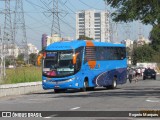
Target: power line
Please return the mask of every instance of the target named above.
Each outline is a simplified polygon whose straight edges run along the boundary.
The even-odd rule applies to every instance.
[[[52,36],[53,32],[60,35],[61,36],[60,28],[59,19],[59,11],[58,4],[58,0],[52,0],[52,6],[53,4],[52,8],[53,6],[52,11],[49,7],[44,1],[40,0],[42,4],[43,3],[45,6],[46,7],[48,8],[48,12],[49,10],[52,14],[52,23],[51,30],[51,34]]]
[[[67,0],[72,7],[76,10],[77,10],[75,6],[69,1],[71,0]]]
[[[30,2],[30,1],[26,0],[31,5],[36,9],[34,6],[44,9],[44,10],[48,10],[49,12],[48,13],[52,13],[52,11],[51,8],[49,8],[49,6],[47,6],[47,4],[43,1],[42,0],[39,1],[45,6],[46,8],[43,7],[35,4],[33,2]],[[70,25],[68,25],[68,23],[65,22],[65,23],[64,22],[61,18],[59,18],[61,22],[61,21],[72,29],[75,30],[75,28]],[[75,14],[75,13],[73,13],[73,10],[72,13],[67,12],[67,14],[72,14],[72,13]],[[36,19],[30,16],[31,18],[33,18],[34,20],[37,21]],[[75,18],[72,17],[70,17],[75,20]],[[54,28],[59,29],[57,27]],[[61,31],[63,34],[64,32]],[[61,4],[64,4],[61,2]],[[55,30],[54,32],[56,32]],[[47,9],[46,9],[47,8]],[[46,12],[47,13],[47,12]],[[60,12],[59,12],[60,13]],[[60,14],[61,15],[61,14]],[[29,15],[28,15],[29,16]],[[46,15],[45,15],[46,16]],[[48,17],[47,17],[48,18]],[[45,22],[44,22],[45,23]]]
[[[30,1],[26,0],[25,1],[32,5],[36,6],[45,10],[47,10],[45,8],[34,3]]]
[[[84,2],[80,0],[78,1],[90,8],[100,10],[104,10],[102,9],[96,8],[87,4]]]
[[[60,4],[64,6],[68,9],[74,14],[77,14],[65,4],[68,2],[62,3],[60,0]],[[76,21],[76,19],[70,15],[70,19],[71,18]],[[66,10],[66,9],[65,8],[65,10]],[[68,14],[68,13],[67,12],[67,14]]]

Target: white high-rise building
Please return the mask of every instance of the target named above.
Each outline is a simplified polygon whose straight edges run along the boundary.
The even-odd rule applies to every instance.
[[[98,40],[102,42],[110,42],[110,33],[109,29],[110,31],[109,20],[109,12],[107,11],[102,11],[90,10],[86,10],[84,11],[80,11],[76,13],[76,36],[77,40],[80,36],[84,36],[92,38],[96,40]]]
[[[28,45],[28,54],[34,53],[38,54],[39,51],[36,46],[30,43]]]
[[[127,45],[125,46],[131,49],[133,49],[133,40],[127,39],[126,40],[122,40],[121,43]]]
[[[51,36],[47,36],[47,46],[55,42],[61,41],[62,39],[59,34],[54,34],[50,37]]]

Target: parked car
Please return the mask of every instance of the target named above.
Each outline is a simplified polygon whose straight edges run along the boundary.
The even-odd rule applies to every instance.
[[[143,73],[143,80],[148,79],[152,79],[156,80],[156,73],[154,69],[153,69],[147,68],[149,69],[145,69]]]

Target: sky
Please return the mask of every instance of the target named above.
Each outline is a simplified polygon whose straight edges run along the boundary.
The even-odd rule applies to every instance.
[[[34,44],[40,51],[41,49],[41,40],[42,34],[46,33],[47,35],[51,35],[52,17],[51,11],[52,7],[52,3],[49,3],[53,0],[23,0],[24,14],[26,28],[27,42],[30,43]],[[59,4],[59,11],[60,25],[61,33],[62,37],[70,37],[75,38],[76,34],[76,19],[75,17],[77,12],[81,10],[105,10],[105,5],[103,0],[58,0]],[[141,23],[137,22],[127,23],[117,23],[117,31],[115,26],[114,28],[114,35],[113,33],[114,42],[119,42],[127,38],[129,38],[132,40],[134,40],[138,38],[138,34],[142,34],[143,35],[147,38],[149,37],[149,33],[152,27],[148,25],[142,25]],[[2,29],[2,33],[3,32],[4,20],[4,14],[2,14],[4,10],[4,1],[0,1],[0,25]],[[11,11],[14,11],[15,5],[15,1],[17,0],[11,0]],[[108,6],[107,5],[107,10],[113,13],[113,9]],[[22,35],[21,30],[20,32],[19,30],[18,35]],[[12,16],[12,23],[14,19],[13,13]],[[127,29],[129,32],[126,33]]]

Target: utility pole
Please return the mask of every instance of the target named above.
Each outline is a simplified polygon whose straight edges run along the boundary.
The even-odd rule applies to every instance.
[[[51,36],[55,33],[59,35],[60,35],[61,38],[60,24],[59,21],[59,11],[58,4],[58,0],[52,0],[53,4],[52,13],[52,18],[53,16],[52,23],[51,32]]]
[[[24,60],[27,64],[29,60],[28,49],[27,41],[26,32],[25,22],[24,15],[23,4],[23,0],[16,0],[15,11],[14,25],[13,30],[14,28],[14,39],[15,43],[19,46],[20,50],[20,53],[24,55]],[[20,39],[19,40],[17,36],[19,36]],[[20,32],[21,32],[21,34],[17,34]],[[23,36],[20,36],[21,35]]]

